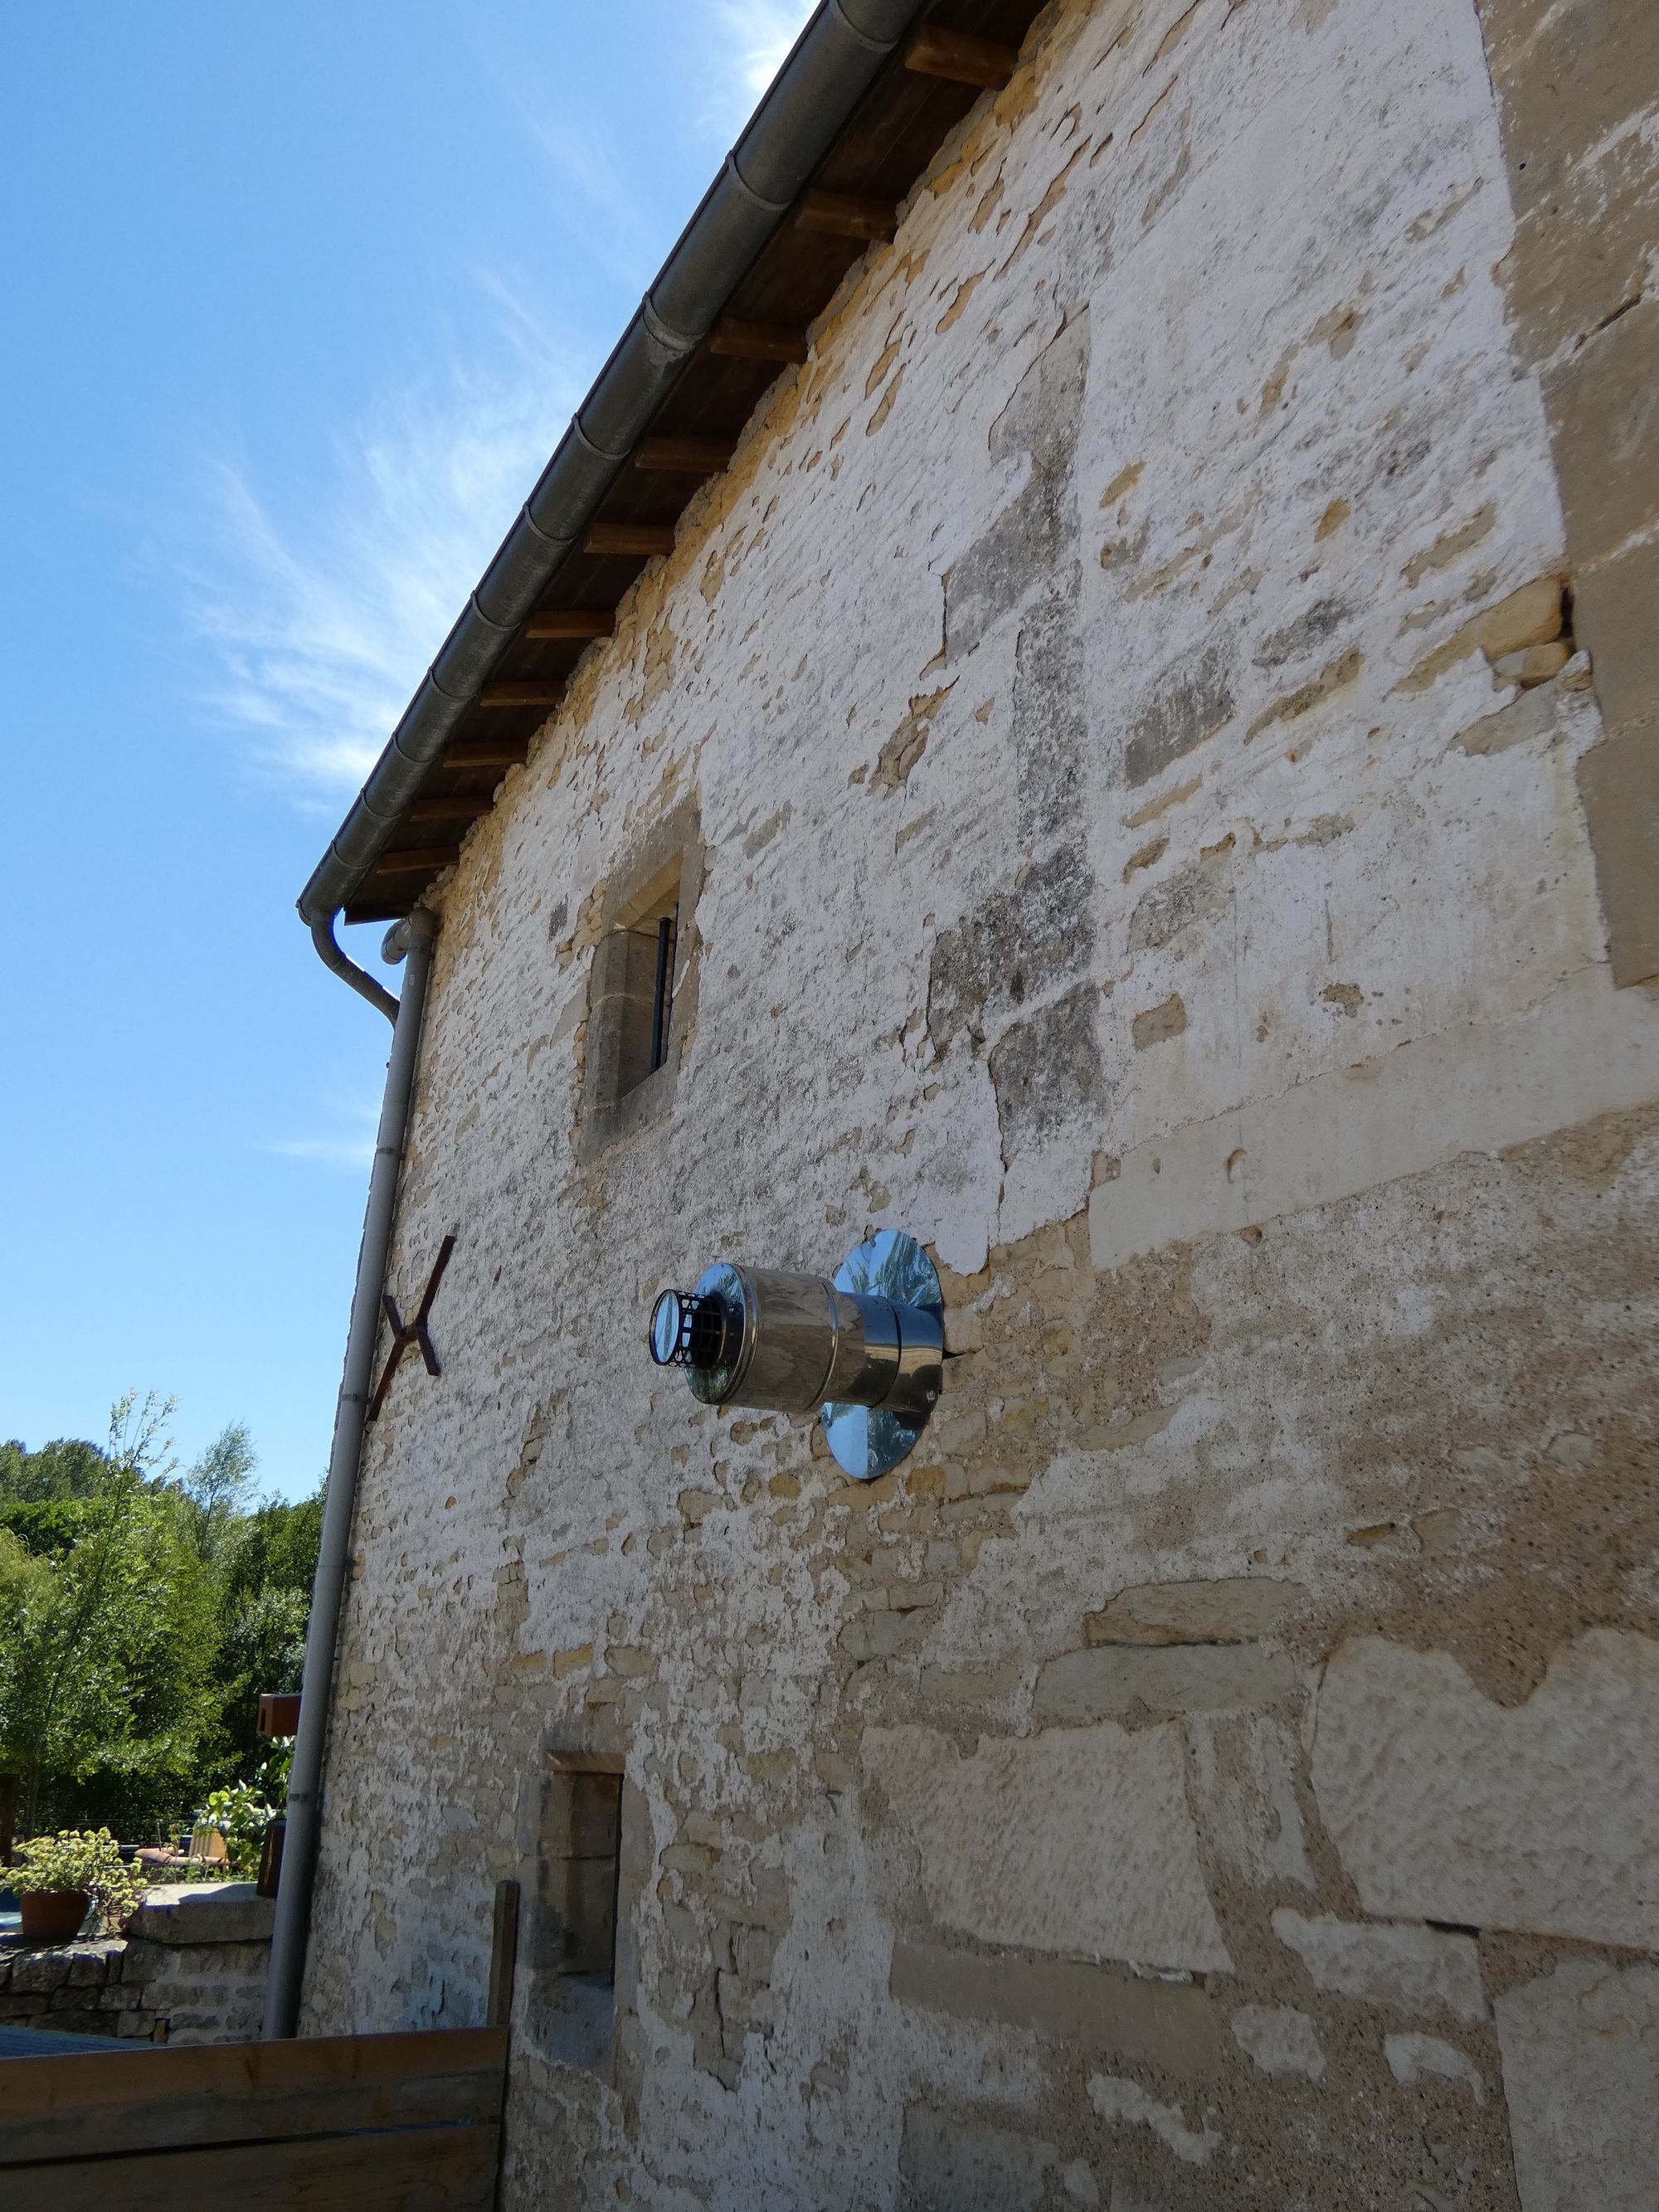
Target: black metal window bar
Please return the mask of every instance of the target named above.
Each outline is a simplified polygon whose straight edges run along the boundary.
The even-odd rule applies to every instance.
[[[674,962],[678,930],[678,908],[673,914],[662,916],[659,922],[649,1072],[653,1073],[665,1064],[672,1022]]]

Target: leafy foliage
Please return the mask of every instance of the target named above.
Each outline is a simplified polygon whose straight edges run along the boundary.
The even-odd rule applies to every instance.
[[[265,1828],[279,1809],[252,1783],[240,1782],[209,1792],[201,1818],[219,1831],[226,1844],[230,1876],[239,1880],[252,1879],[257,1873]]]
[[[7,1885],[17,1893],[84,1891],[89,1895],[105,1929],[121,1927],[140,1901],[146,1886],[143,1875],[123,1863],[118,1844],[106,1827],[93,1832],[66,1831],[28,1840],[18,1846],[13,1865],[7,1870]]]
[[[55,1821],[109,1824],[131,1838],[177,1834],[211,1791],[251,1782],[267,1748],[252,1729],[258,1692],[297,1687],[320,1523],[320,1496],[294,1504],[252,1498],[255,1460],[246,1428],[234,1424],[181,1476],[164,1433],[173,1402],[131,1394],[113,1408],[106,1446],[63,1440],[31,1453],[16,1442],[0,1445],[0,1765],[21,1775],[20,1827],[25,1834]]]

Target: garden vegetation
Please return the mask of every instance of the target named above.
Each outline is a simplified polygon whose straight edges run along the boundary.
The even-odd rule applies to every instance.
[[[258,1694],[297,1689],[321,1522],[322,1491],[295,1504],[256,1497],[254,1456],[246,1427],[233,1424],[188,1470],[177,1468],[164,1433],[173,1401],[131,1394],[113,1407],[106,1444],[61,1440],[31,1452],[18,1442],[0,1443],[0,1770],[19,1775],[18,1832],[107,1827],[129,1843],[175,1838],[212,1794],[260,1781],[270,1747],[253,1732]]]

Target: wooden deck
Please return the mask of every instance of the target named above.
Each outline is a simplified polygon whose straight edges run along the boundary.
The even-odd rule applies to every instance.
[[[497,2173],[507,2044],[505,2027],[179,2048],[134,2045],[125,2051],[9,2059],[0,2066],[0,2202],[9,2212],[179,2212],[179,2206],[229,2203],[246,2212],[490,2212]]]

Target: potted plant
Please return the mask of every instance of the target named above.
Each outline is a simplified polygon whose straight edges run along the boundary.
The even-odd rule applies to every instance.
[[[94,1911],[99,1927],[118,1928],[135,1907],[145,1887],[142,1875],[122,1863],[118,1844],[106,1828],[93,1832],[64,1831],[17,1844],[7,1881],[19,1897],[23,1941],[37,1944],[64,1943],[76,1937],[89,1911]]]

